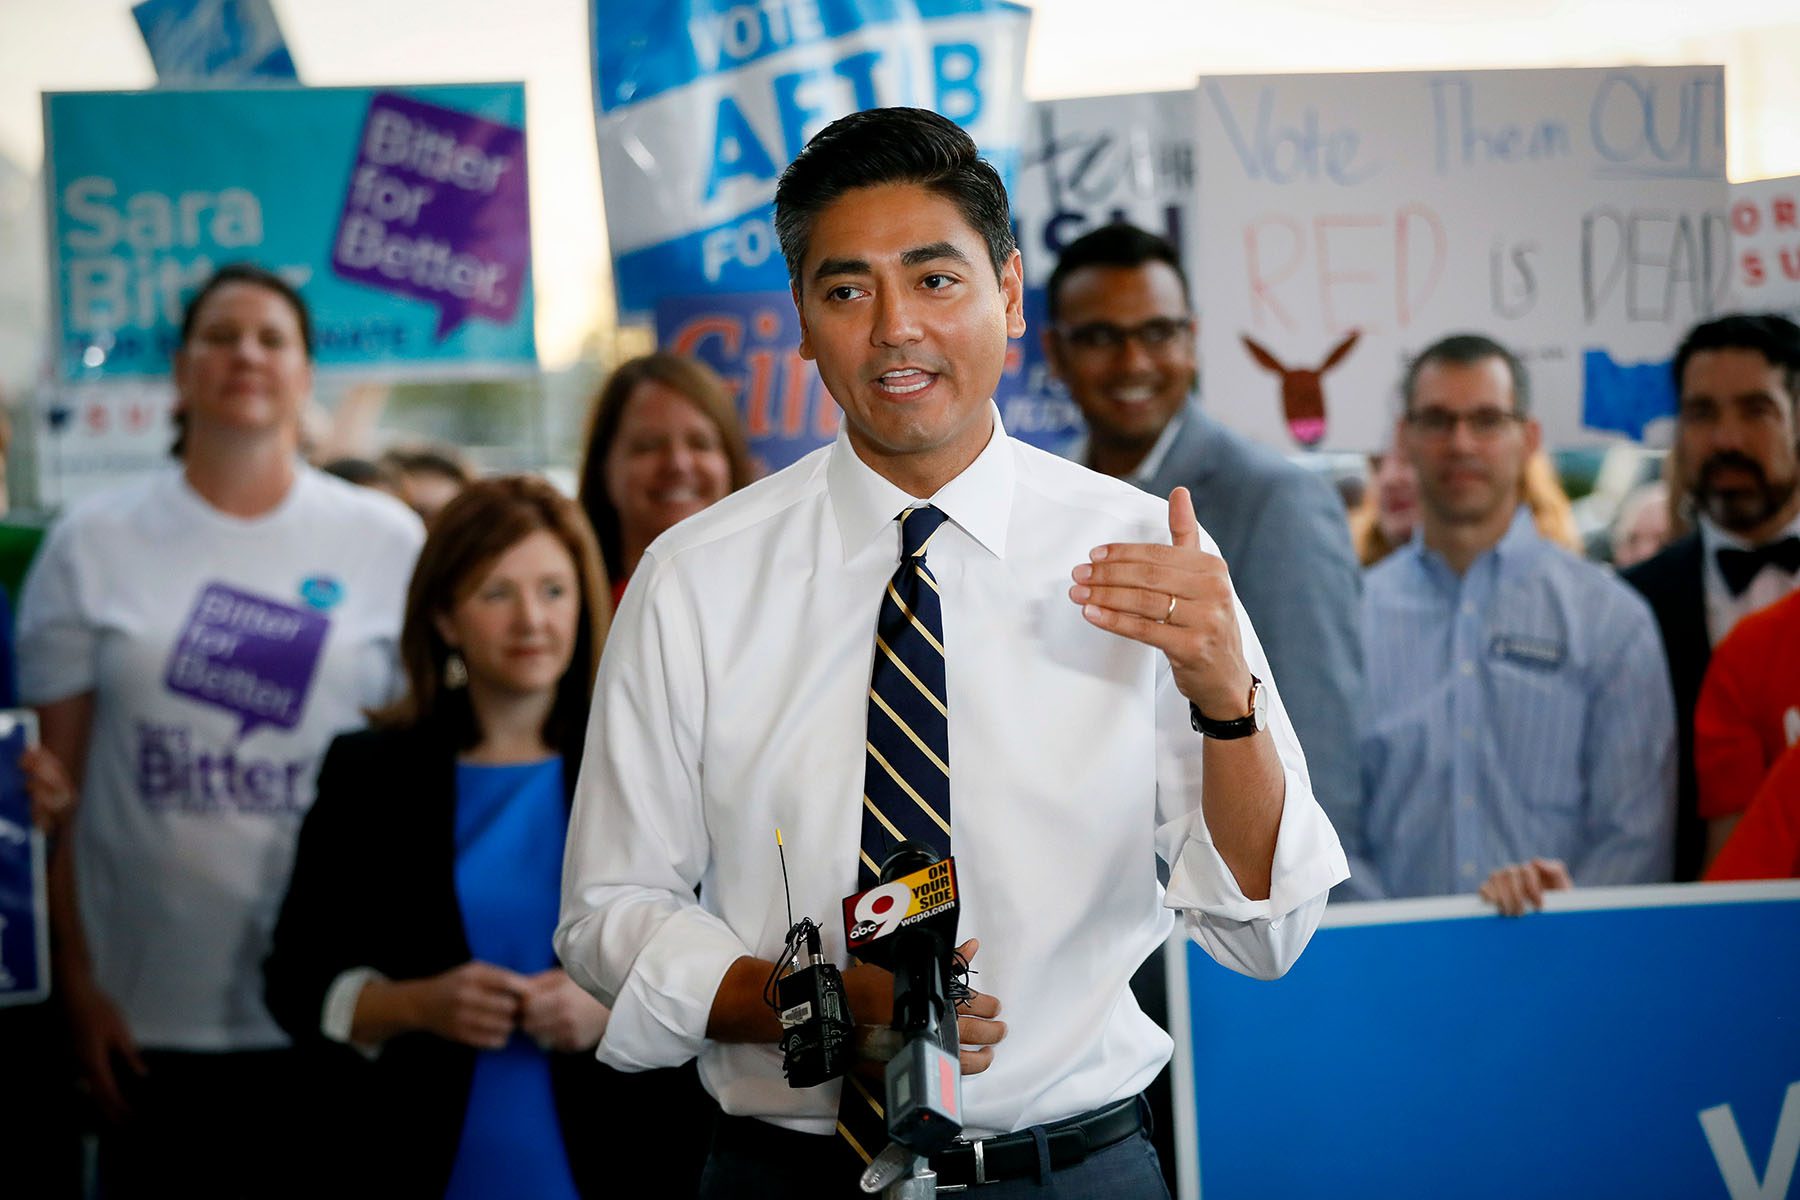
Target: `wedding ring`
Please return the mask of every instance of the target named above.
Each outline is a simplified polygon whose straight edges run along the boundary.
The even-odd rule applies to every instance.
[[[1176,609],[1177,603],[1177,597],[1171,593],[1168,609],[1162,623],[1169,623],[1172,619]]]

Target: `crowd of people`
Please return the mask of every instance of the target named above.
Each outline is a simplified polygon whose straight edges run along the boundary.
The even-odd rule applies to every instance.
[[[244,264],[220,269],[187,303],[175,358],[176,462],[157,477],[75,506],[54,524],[18,600],[18,695],[40,713],[43,748],[26,762],[35,819],[50,835],[55,1000],[0,1016],[6,1129],[41,1195],[74,1194],[78,1129],[97,1122],[102,1194],[600,1195],[611,1147],[629,1144],[677,1196],[697,1189],[716,1111],[692,1065],[625,1074],[594,1058],[612,1015],[592,967],[564,969],[554,949],[575,786],[594,744],[609,748],[597,776],[622,791],[692,769],[669,754],[701,736],[752,762],[764,727],[751,694],[739,699],[742,730],[706,729],[636,681],[654,679],[684,703],[715,682],[690,661],[708,636],[757,638],[752,603],[832,610],[835,599],[780,569],[790,544],[739,538],[734,570],[682,577],[652,549],[671,528],[752,484],[755,466],[728,389],[703,365],[662,353],[621,364],[597,395],[575,499],[530,476],[483,478],[441,449],[312,466],[300,458],[300,418],[312,384],[312,335],[305,301],[277,275]],[[1800,876],[1800,328],[1775,316],[1727,315],[1696,326],[1675,348],[1676,434],[1664,483],[1631,496],[1615,524],[1615,568],[1584,561],[1569,505],[1542,446],[1527,366],[1501,341],[1472,332],[1434,342],[1395,380],[1397,419],[1354,513],[1315,474],[1229,430],[1199,393],[1190,284],[1173,246],[1145,230],[1113,224],[1067,246],[1049,281],[1045,354],[1086,421],[1067,458],[1164,499],[1185,490],[1261,645],[1244,656],[1305,754],[1301,772],[1336,831],[1351,870],[1334,900],[1473,893],[1515,916],[1569,886]],[[838,545],[797,473],[732,507],[730,521]],[[682,853],[699,832],[614,806],[677,858],[674,891],[751,886]],[[624,697],[590,733],[589,711],[613,613],[665,631],[601,673]],[[766,646],[745,661],[801,696],[826,684]],[[635,995],[623,1046],[649,1045],[641,1023],[694,1021]],[[1158,954],[1135,986],[1145,1011],[1163,1016]],[[590,866],[616,830],[577,826]],[[654,567],[657,598],[626,600],[627,585]],[[860,628],[843,657],[869,678]],[[634,950],[672,972],[667,943]],[[1113,753],[1093,744],[1063,748],[1072,760]],[[839,640],[813,629],[823,661]]]

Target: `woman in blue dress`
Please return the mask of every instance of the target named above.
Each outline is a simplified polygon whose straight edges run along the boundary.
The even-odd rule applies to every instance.
[[[593,1060],[609,1013],[565,976],[552,955],[568,800],[578,769],[591,685],[609,617],[609,595],[593,537],[578,506],[539,480],[517,477],[476,482],[445,508],[425,543],[409,592],[400,648],[410,693],[367,731],[338,738],[326,756],[265,971],[268,1008],[308,1054],[311,1129],[298,1131],[296,1169],[336,1195],[487,1197],[510,1195],[565,1200],[606,1191],[601,1172],[619,1170],[618,1148],[655,1103]]]

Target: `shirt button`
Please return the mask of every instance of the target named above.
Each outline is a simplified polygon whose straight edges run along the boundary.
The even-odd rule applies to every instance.
[[[1475,738],[1475,729],[1471,726],[1464,726],[1461,731],[1462,738],[1466,741],[1473,741]]]
[[[1465,809],[1473,809],[1475,802],[1473,795],[1464,795],[1460,800],[1461,806]]]
[[[1472,676],[1474,673],[1474,665],[1472,661],[1465,660],[1459,664],[1460,673],[1466,676]]]
[[[1463,876],[1472,878],[1474,876],[1476,869],[1475,863],[1471,861],[1467,861],[1462,864],[1461,869]]]
[[[1466,600],[1461,606],[1461,610],[1464,615],[1472,616],[1475,615],[1476,609],[1474,603]]]

